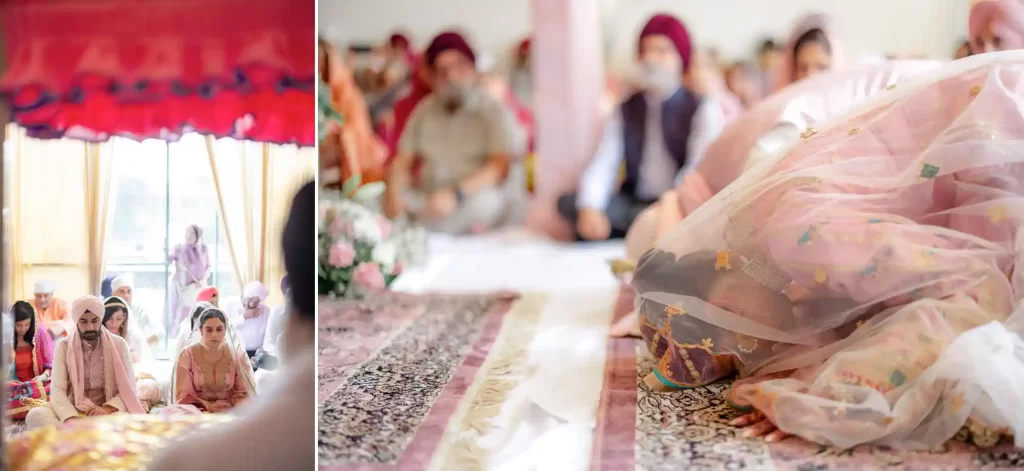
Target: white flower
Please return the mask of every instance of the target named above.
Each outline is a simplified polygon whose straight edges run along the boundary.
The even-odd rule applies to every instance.
[[[381,267],[383,273],[390,273],[393,269],[396,260],[397,252],[395,244],[389,241],[384,241],[374,247],[371,254],[372,261],[377,262]]]
[[[360,217],[362,218],[356,218],[353,222],[353,235],[356,240],[373,245],[378,243],[381,241],[382,237],[379,224],[372,218]]]

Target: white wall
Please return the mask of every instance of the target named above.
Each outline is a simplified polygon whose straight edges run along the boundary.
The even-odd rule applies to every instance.
[[[940,59],[951,56],[956,41],[965,36],[969,0],[594,0],[603,3],[607,28],[604,33],[613,41],[611,62],[615,69],[621,70],[631,65],[636,36],[644,21],[657,11],[674,13],[686,22],[699,47],[716,46],[730,59],[749,57],[761,37],[770,34],[781,40],[785,39],[793,22],[802,14],[814,10],[831,13],[839,19],[845,46],[852,57],[857,58],[870,54],[923,52]],[[531,31],[530,0],[319,0],[320,33],[331,40],[343,43],[380,41],[396,29],[408,30],[417,46],[424,47],[433,35],[445,29],[458,28],[468,32],[477,48],[504,62],[513,46]]]

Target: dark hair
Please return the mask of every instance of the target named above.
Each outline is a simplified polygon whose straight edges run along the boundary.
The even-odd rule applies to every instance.
[[[718,282],[728,276],[743,273],[740,260],[733,260],[731,269],[725,270],[713,269],[718,265],[719,253],[714,251],[693,252],[677,258],[675,254],[658,249],[653,249],[640,258],[632,281],[638,295],[653,292],[662,292],[691,297],[710,302],[709,295]],[[792,313],[793,307],[788,298],[780,294],[772,298],[765,312],[780,313]]]
[[[106,298],[111,296],[113,291],[112,286],[112,281],[117,277],[112,275],[104,278],[101,284],[101,294],[100,292],[101,297]]]
[[[227,323],[226,318],[222,311],[218,309],[214,308],[210,308],[203,311],[199,318],[199,326],[202,327],[205,323],[207,321],[211,319],[219,319],[226,327]]]
[[[332,49],[329,43],[322,38],[318,38],[318,61],[320,61],[318,65],[319,68],[318,73],[321,79],[325,84],[330,82],[331,57],[330,53]]]
[[[202,313],[210,308],[202,304],[198,304],[194,306],[190,315],[190,322],[191,330],[195,330],[196,323]]]
[[[759,54],[763,54],[767,52],[774,52],[779,50],[778,46],[773,39],[768,38],[761,41],[759,49]]]
[[[831,45],[825,32],[819,28],[815,28],[809,30],[801,35],[796,41],[792,52],[795,57],[803,46],[813,43],[821,44],[827,53],[832,54]]]
[[[314,323],[316,298],[315,288],[316,238],[315,232],[316,228],[316,207],[315,184],[310,181],[300,189],[294,198],[290,212],[282,237],[285,267],[291,289],[289,298],[292,306],[303,319]]]
[[[104,313],[101,322],[105,328],[105,323],[115,314],[119,311],[124,312],[125,318],[121,326],[120,332],[114,332],[123,337],[128,324],[128,319],[130,312],[124,300],[117,296],[110,296],[105,299],[104,304]]]
[[[190,224],[187,229],[191,229],[195,235],[197,240],[197,244],[202,242],[203,230],[201,227],[195,224]]]
[[[14,322],[24,321],[22,320],[30,319],[30,328],[24,335],[23,340],[33,346],[36,332],[36,314],[34,309],[31,304],[25,301],[18,301],[13,304],[11,311],[14,315]],[[16,331],[13,331],[14,346],[17,346],[17,335]]]

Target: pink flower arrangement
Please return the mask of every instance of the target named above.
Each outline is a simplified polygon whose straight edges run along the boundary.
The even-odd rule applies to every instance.
[[[354,270],[352,276],[352,283],[365,289],[370,290],[379,290],[385,288],[385,280],[380,268],[377,263],[369,262],[364,262],[357,265]]]
[[[358,298],[370,292],[386,289],[403,270],[403,263],[399,256],[398,244],[393,239],[392,222],[340,192],[321,190],[319,244],[319,288],[322,295],[344,298]]]

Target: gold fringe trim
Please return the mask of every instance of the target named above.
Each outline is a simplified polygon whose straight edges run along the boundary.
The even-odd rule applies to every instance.
[[[527,360],[529,348],[536,333],[538,320],[543,307],[547,301],[547,294],[526,294],[517,300],[506,315],[498,337],[458,409],[452,418],[428,469],[433,470],[484,470],[489,460],[490,451],[480,446],[480,439],[491,432],[494,420],[500,415],[502,407],[508,397],[528,376]]]

